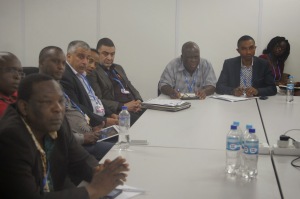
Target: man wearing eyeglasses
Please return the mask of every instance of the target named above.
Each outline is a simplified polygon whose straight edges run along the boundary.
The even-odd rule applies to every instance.
[[[0,52],[0,118],[2,117],[8,105],[16,102],[17,96],[17,90],[21,79],[25,76],[22,69],[21,64],[18,58],[13,54],[9,52]]]
[[[237,50],[240,56],[233,58],[225,60],[223,66],[220,76],[217,83],[216,90],[217,94],[225,94],[237,96],[243,96],[247,97],[258,96],[270,96],[275,95],[277,91],[276,88],[273,76],[268,66],[268,62],[255,56],[254,57],[256,48],[254,39],[248,35],[244,35],[238,40],[237,45]]]

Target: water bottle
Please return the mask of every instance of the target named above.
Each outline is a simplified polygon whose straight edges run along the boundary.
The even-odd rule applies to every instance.
[[[125,150],[129,148],[130,139],[129,135],[130,123],[130,114],[128,111],[126,106],[122,106],[122,110],[119,114],[119,149],[121,150]]]
[[[253,128],[252,127],[252,125],[251,124],[247,124],[246,127],[245,131],[243,132],[242,139],[242,147],[244,150],[244,143],[246,138],[249,134],[249,129]]]
[[[243,177],[248,178],[254,178],[256,177],[258,172],[257,169],[258,158],[259,144],[259,140],[255,133],[255,129],[249,129],[249,134],[246,139],[245,141],[244,150],[244,166]]]
[[[240,136],[237,130],[237,126],[231,125],[230,131],[228,133],[226,139],[226,167],[225,169],[226,173],[232,174],[236,174],[238,172],[240,165]]]
[[[293,101],[294,93],[294,87],[293,76],[290,75],[289,78],[286,89],[286,102],[289,103]]]
[[[240,169],[240,173],[238,174],[242,175],[244,174],[245,168],[244,148],[244,144],[246,139],[249,134],[249,129],[253,128],[252,127],[252,125],[251,124],[247,124],[246,127],[246,128],[242,135],[241,151],[241,153],[240,158],[241,156]]]

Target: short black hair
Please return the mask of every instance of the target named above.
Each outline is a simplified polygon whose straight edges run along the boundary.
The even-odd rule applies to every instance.
[[[277,58],[280,59],[283,61],[285,61],[288,57],[290,53],[290,45],[288,41],[285,37],[275,36],[277,37],[272,38],[268,44],[266,49],[263,50],[263,54],[268,54],[272,53],[273,50],[276,45],[282,43],[280,42],[285,42],[287,46],[286,45],[286,49],[285,52],[279,57]]]
[[[255,41],[252,37],[248,35],[243,35],[245,36],[240,37],[237,43],[237,47],[239,48],[240,43],[243,41],[253,40],[255,44]]]
[[[40,51],[39,58],[39,62],[40,64],[43,60],[44,61],[45,58],[48,57],[48,52],[51,50],[55,50],[57,52],[62,52],[64,51],[60,48],[56,46],[48,46],[44,48]]]
[[[23,79],[22,79],[18,88],[18,99],[23,100],[28,102],[31,97],[33,93],[33,86],[38,83],[46,81],[54,80],[52,77],[44,74],[34,73],[36,74],[31,74],[27,76]]]
[[[187,49],[196,48],[200,51],[199,47],[195,42],[189,41],[185,43],[184,43],[181,50],[182,54],[184,54],[184,53]]]
[[[104,45],[105,46],[111,47],[115,47],[115,46],[112,40],[108,38],[103,38],[98,41],[96,49],[98,50],[100,47]]]

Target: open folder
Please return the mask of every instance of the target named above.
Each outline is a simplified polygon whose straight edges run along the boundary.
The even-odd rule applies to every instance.
[[[189,108],[191,105],[191,103],[180,100],[164,99],[151,99],[142,103],[142,108],[158,110],[165,111],[171,111],[173,112],[178,111]]]

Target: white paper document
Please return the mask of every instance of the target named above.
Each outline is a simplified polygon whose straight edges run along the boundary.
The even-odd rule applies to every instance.
[[[115,188],[120,189],[124,190],[123,191],[120,195],[115,198],[117,199],[128,199],[141,194],[145,193],[145,190],[138,188],[126,185],[120,185]]]
[[[156,99],[151,99],[147,101],[143,102],[143,104],[152,104],[166,106],[179,106],[185,103],[185,101],[180,100],[164,99],[160,99],[154,98]]]
[[[209,96],[212,98],[224,100],[232,102],[242,101],[249,100],[257,98],[258,97],[239,97],[231,95],[212,95],[214,96]]]

